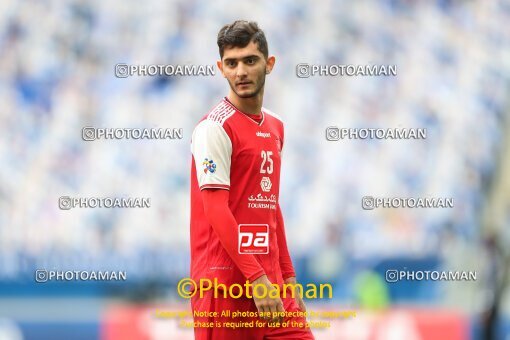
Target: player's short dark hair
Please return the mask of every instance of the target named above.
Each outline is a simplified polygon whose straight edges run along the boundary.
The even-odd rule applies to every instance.
[[[258,49],[264,56],[267,60],[268,54],[268,47],[266,38],[264,33],[258,26],[257,22],[242,20],[237,20],[232,23],[223,26],[218,33],[217,42],[219,49],[220,57],[223,58],[225,48],[229,48],[238,47],[242,48],[248,45],[252,41],[256,43],[258,47]]]

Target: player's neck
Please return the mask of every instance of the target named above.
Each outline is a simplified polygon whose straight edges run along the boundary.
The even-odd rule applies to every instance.
[[[248,98],[242,98],[238,96],[235,92],[231,91],[228,93],[227,98],[236,108],[245,113],[255,115],[260,115],[262,106],[263,96],[263,88],[256,96]]]

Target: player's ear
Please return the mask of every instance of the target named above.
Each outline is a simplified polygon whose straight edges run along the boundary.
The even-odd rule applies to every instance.
[[[275,62],[275,57],[276,56],[272,55],[268,57],[266,61],[266,74],[272,73],[271,72],[274,66]]]
[[[219,69],[224,78],[225,78],[225,75],[223,69],[223,65],[221,60],[218,60],[217,62],[217,66]]]

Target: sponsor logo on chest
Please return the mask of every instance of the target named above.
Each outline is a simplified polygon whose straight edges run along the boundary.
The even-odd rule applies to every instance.
[[[256,134],[257,137],[266,138],[270,138],[271,136],[272,135],[268,132],[257,131]]]

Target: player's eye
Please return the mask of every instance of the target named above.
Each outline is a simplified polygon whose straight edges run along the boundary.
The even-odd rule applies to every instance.
[[[235,61],[229,60],[230,61],[226,61],[227,68],[228,67],[235,67],[236,63]]]
[[[246,60],[246,64],[251,65],[255,64],[255,59],[253,58],[249,58]]]

